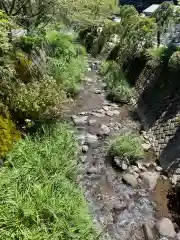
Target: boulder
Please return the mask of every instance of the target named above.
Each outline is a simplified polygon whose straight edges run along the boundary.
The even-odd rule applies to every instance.
[[[176,231],[175,233],[174,227],[172,221],[168,218],[164,217],[162,218],[156,222],[156,228],[161,235],[174,238],[176,235]]]
[[[123,179],[126,183],[134,188],[138,185],[137,179],[131,174],[128,173],[123,175]]]
[[[103,124],[102,124],[100,128],[100,135],[109,135],[110,131],[110,128],[107,126]]]
[[[142,183],[143,185],[151,190],[153,190],[155,187],[157,182],[158,176],[159,178],[159,173],[155,172],[144,172],[140,173],[140,176],[142,180]]]

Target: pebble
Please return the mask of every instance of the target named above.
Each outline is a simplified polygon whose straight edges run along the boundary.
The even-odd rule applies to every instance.
[[[88,123],[90,126],[94,126],[96,123],[96,119],[90,119],[88,122]]]
[[[174,227],[172,221],[168,218],[162,217],[164,218],[162,218],[156,222],[156,228],[159,232],[161,235],[174,238],[176,235],[176,231],[175,233]]]
[[[131,174],[128,173],[123,175],[123,180],[128,184],[134,188],[138,185],[137,179]]]
[[[108,116],[113,116],[113,111],[107,111],[106,114]]]
[[[109,110],[109,106],[103,106],[103,108],[106,112],[107,111]]]
[[[162,167],[158,166],[157,165],[155,169],[157,170],[155,171],[161,172],[163,170]]]
[[[100,128],[100,133],[101,137],[103,135],[109,135],[110,131],[110,128],[107,126],[103,124],[102,124]]]
[[[77,125],[86,124],[87,122],[88,116],[72,116],[73,122]]]
[[[119,115],[119,111],[118,110],[114,110],[113,113],[115,115]]]
[[[79,134],[81,135],[77,135],[76,138],[78,142],[80,145],[84,145],[85,141],[86,138],[84,134]]]
[[[98,137],[95,135],[88,133],[86,136],[86,143],[90,145],[93,144],[94,144],[98,142]]]
[[[80,156],[80,159],[82,163],[85,163],[87,156]]]
[[[80,112],[79,115],[83,115],[81,116],[88,114],[88,112]]]
[[[101,90],[99,89],[95,89],[94,93],[97,94],[101,94]]]
[[[99,118],[104,117],[104,114],[95,112],[92,112],[91,115],[92,115]]]
[[[88,151],[89,147],[87,145],[83,145],[82,148],[82,152],[84,152],[84,153]]]

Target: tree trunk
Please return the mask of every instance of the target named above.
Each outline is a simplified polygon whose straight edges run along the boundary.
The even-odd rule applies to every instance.
[[[159,47],[161,42],[160,35],[160,31],[158,29],[157,34],[157,46]]]

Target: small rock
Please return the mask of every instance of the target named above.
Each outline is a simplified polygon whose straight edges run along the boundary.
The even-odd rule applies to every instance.
[[[106,114],[108,116],[113,116],[113,111],[107,111]]]
[[[128,184],[135,188],[138,184],[138,183],[135,177],[131,174],[128,173],[123,175],[123,180]]]
[[[162,217],[164,218],[162,218],[156,222],[156,227],[159,232],[161,235],[174,238],[176,235],[176,231],[175,233],[174,227],[172,221],[168,218]]]
[[[155,169],[157,170],[155,171],[161,172],[162,171],[162,167],[158,166],[157,165]]]
[[[85,77],[85,81],[88,82],[92,82],[92,79],[88,77]],[[91,70],[90,69],[90,71],[91,71]]]
[[[97,109],[96,112],[103,114],[105,114],[104,109]]]
[[[145,186],[146,187],[150,189],[151,190],[153,190],[155,187],[157,182],[158,176],[159,178],[159,173],[155,172],[144,172],[140,173],[140,175],[141,179],[142,177],[142,182]]]
[[[95,174],[99,173],[99,169],[95,167],[91,167],[87,170],[87,174]]]
[[[154,236],[152,231],[148,224],[146,223],[144,224],[143,225],[143,229],[145,237],[145,240],[154,240]]]
[[[101,94],[101,90],[99,89],[95,89],[94,93],[97,94]]]
[[[115,115],[119,115],[119,111],[118,110],[114,110],[113,113]]]
[[[140,171],[138,167],[134,165],[130,166],[128,169],[129,173],[131,173],[135,172],[140,173]]]
[[[125,170],[129,167],[128,166],[126,161],[122,161],[121,165],[121,169],[124,170]]]
[[[86,138],[84,134],[80,134],[79,136],[78,134],[76,138],[77,140],[80,145],[84,145],[85,141]]]
[[[87,114],[87,112],[81,112],[78,114],[83,116]]]
[[[87,123],[88,116],[72,116],[73,122],[77,125],[81,125],[82,123],[82,125]]]
[[[151,148],[151,145],[147,143],[144,143],[141,145],[144,150],[147,151]]]
[[[100,128],[100,135],[109,135],[110,131],[110,128],[107,126],[103,124],[102,124]]]
[[[137,179],[139,178],[139,174],[137,172],[133,172],[133,176]]]
[[[127,161],[123,160],[116,156],[115,156],[113,160],[117,168],[118,167],[122,169],[122,170],[126,170],[128,168],[128,164]]]
[[[175,174],[179,174],[180,176],[180,168],[178,168],[175,170]]]
[[[87,156],[80,156],[80,159],[82,163],[85,163]]]
[[[144,166],[147,168],[149,168],[151,164],[149,163],[144,163]]]
[[[91,115],[92,115],[99,118],[104,117],[104,114],[95,112],[92,112]]]
[[[91,70],[90,66],[87,70],[88,70],[89,73]]]
[[[88,133],[86,136],[86,143],[90,145],[93,144],[94,144],[98,142],[98,137],[95,135]]]
[[[143,170],[144,167],[143,167],[141,163],[137,161],[136,163],[138,168],[141,170]]]
[[[84,153],[88,151],[89,147],[87,145],[83,145],[82,148],[82,152],[84,152]]]
[[[106,112],[107,111],[109,110],[109,106],[103,106],[103,108]]]
[[[171,180],[172,184],[176,185],[179,180],[180,182],[180,175],[174,174],[173,175],[171,178]]]
[[[96,119],[90,119],[88,122],[88,123],[90,126],[94,126],[96,123]]]

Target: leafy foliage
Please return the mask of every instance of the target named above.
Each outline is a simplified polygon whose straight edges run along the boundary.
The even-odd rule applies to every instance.
[[[118,138],[111,142],[109,149],[109,152],[113,155],[126,158],[130,161],[138,160],[139,159],[144,157],[144,152],[142,146],[141,146],[143,142],[141,138],[138,135],[131,133],[124,135],[118,137]]]
[[[5,116],[4,117],[1,113],[0,118],[0,157],[5,157],[5,156],[10,149],[11,151],[12,146],[14,142],[20,139],[20,133],[16,128],[14,124],[10,118],[9,115]]]
[[[62,240],[77,239],[92,240],[96,238],[97,234],[93,227],[92,221],[88,213],[87,207],[80,190],[74,182],[76,167],[76,163],[78,155],[77,150],[77,146],[71,128],[66,124],[59,124],[52,128],[42,127],[46,135],[40,136],[38,133],[35,138],[27,137],[23,140],[19,141],[10,153],[6,162],[6,166],[0,172],[1,179],[0,186],[1,193],[0,202],[0,234],[3,239],[36,239],[40,240],[51,239],[64,239]]]

